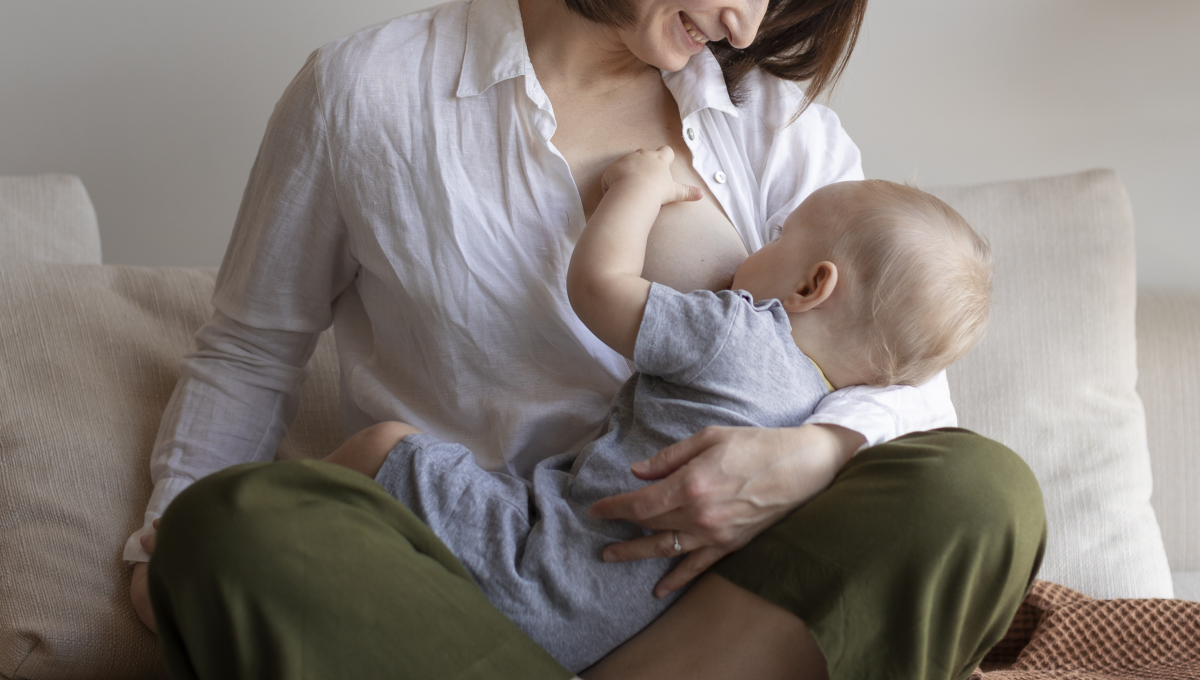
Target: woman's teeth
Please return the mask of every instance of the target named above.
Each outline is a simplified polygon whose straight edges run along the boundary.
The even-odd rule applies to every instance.
[[[698,43],[703,44],[708,42],[708,38],[691,23],[689,19],[685,17],[682,18],[682,23],[685,30],[692,39]]]

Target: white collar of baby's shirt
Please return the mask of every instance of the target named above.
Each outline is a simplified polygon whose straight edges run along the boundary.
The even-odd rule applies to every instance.
[[[456,94],[459,98],[481,94],[497,83],[524,75],[536,80],[529,57],[517,0],[472,0],[467,17],[465,50]],[[676,100],[683,120],[702,109],[712,108],[737,117],[738,111],[731,101],[719,63],[707,48],[692,57],[684,68],[676,72],[662,71],[664,82]]]

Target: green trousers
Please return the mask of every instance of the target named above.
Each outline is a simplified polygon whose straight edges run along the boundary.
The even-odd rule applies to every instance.
[[[181,494],[164,514],[150,570],[150,589],[165,663],[175,680],[384,678],[565,680],[572,676],[489,604],[464,568],[427,527],[368,477],[317,460],[237,466],[208,477]],[[830,488],[713,568],[726,579],[797,614],[815,635],[834,680],[965,678],[1005,630],[1038,569],[1045,541],[1045,519],[1039,487],[1027,466],[1007,448],[963,429],[913,434],[859,453],[842,469]]]

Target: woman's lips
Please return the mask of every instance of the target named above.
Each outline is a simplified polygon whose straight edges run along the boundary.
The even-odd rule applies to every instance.
[[[690,19],[684,12],[680,12],[680,17],[684,30],[693,41],[702,46],[710,40]]]

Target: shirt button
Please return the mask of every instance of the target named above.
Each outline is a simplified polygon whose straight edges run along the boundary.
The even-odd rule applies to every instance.
[[[723,184],[727,182],[727,177],[725,173],[719,171],[714,174],[714,180],[719,184]]]
[[[695,140],[695,132],[693,128],[688,128],[686,132],[687,136],[689,140]]]

